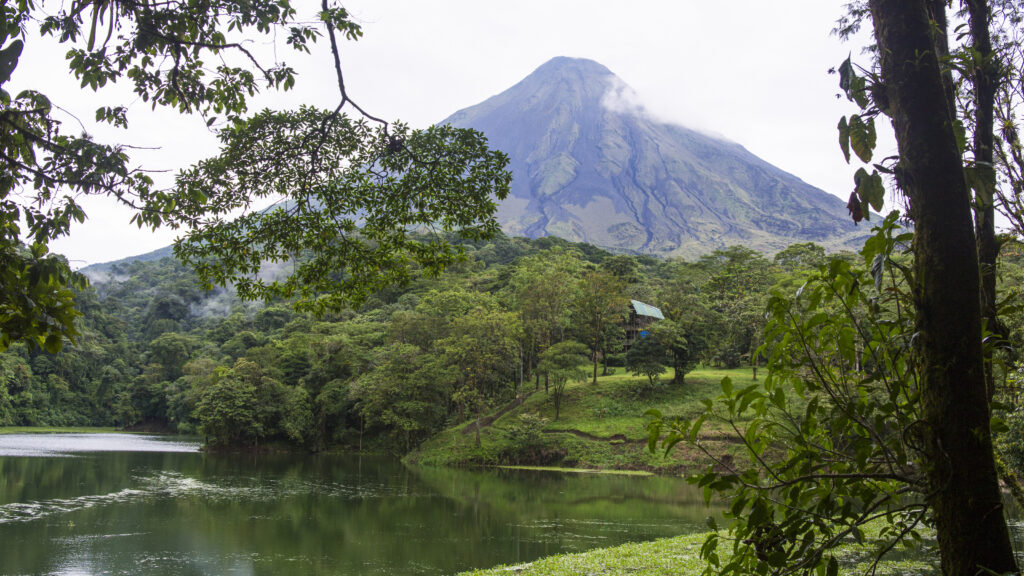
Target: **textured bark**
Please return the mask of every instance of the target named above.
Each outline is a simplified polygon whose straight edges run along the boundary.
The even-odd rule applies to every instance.
[[[983,190],[976,191],[975,202],[975,229],[981,278],[981,313],[988,331],[1000,338],[1002,331],[997,317],[996,298],[996,264],[999,248],[995,235],[994,220],[995,216],[994,195],[996,180],[994,165],[994,110],[998,76],[995,66],[990,30],[990,15],[987,2],[979,0],[967,0],[972,45],[977,54],[978,64],[974,70],[972,81],[975,102],[973,143],[976,172],[984,184]],[[986,356],[986,381],[990,401],[995,389],[990,352]]]
[[[916,279],[917,345],[921,361],[922,408],[924,416],[922,461],[929,484],[926,497],[934,513],[943,574],[950,576],[975,576],[987,569],[999,574],[1017,571],[1003,514],[989,428],[990,416],[981,343],[980,284],[970,201],[935,47],[929,13],[932,3],[925,0],[870,0],[870,6],[900,154],[898,181],[907,195],[916,233],[914,246]]]
[[[678,357],[673,354],[673,369],[674,373],[673,384],[677,385],[681,385],[685,384],[686,364],[688,363],[680,361]]]
[[[925,4],[928,16],[932,23],[932,40],[939,62],[943,62],[949,59],[948,28],[948,21],[946,11],[947,0],[926,0]],[[952,120],[956,115],[956,109],[955,90],[952,73],[948,66],[940,66],[943,90],[947,106],[947,112]]]

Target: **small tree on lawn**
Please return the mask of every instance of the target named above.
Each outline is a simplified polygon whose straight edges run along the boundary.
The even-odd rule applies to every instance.
[[[634,341],[626,355],[627,366],[636,377],[642,375],[648,377],[650,390],[657,384],[659,376],[665,372],[668,355],[664,345],[656,338],[649,336]]]
[[[550,381],[552,395],[556,412],[555,419],[559,418],[560,407],[566,386],[570,380],[581,381],[587,378],[587,372],[583,367],[588,361],[588,348],[579,342],[571,341],[565,341],[554,345],[541,354],[537,370],[541,373],[546,374]]]
[[[674,369],[674,384],[684,384],[685,374],[697,367],[700,355],[707,349],[707,332],[704,326],[682,320],[678,321],[666,318],[653,325],[651,331],[654,340],[662,346]]]

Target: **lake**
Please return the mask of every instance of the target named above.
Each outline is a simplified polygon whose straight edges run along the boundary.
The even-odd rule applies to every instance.
[[[448,574],[472,568],[531,561],[552,554],[590,549],[702,530],[708,513],[698,490],[676,478],[581,474],[514,470],[458,470],[406,467],[394,458],[342,455],[232,455],[199,453],[197,444],[170,437],[111,434],[0,434],[0,575],[113,575]]]

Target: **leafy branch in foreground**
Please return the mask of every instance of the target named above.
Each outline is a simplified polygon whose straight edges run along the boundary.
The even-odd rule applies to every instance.
[[[47,14],[40,1],[19,0],[0,5],[0,266],[7,281],[0,286],[0,349],[22,340],[58,350],[64,336],[74,337],[72,287],[86,282],[58,258],[43,258],[51,241],[68,234],[73,223],[86,219],[78,200],[85,195],[108,196],[136,211],[133,220],[140,226],[185,226],[188,236],[177,245],[178,255],[197,265],[206,284],[237,282],[240,295],[250,298],[296,297],[299,308],[319,312],[357,302],[383,285],[408,278],[413,264],[436,273],[461,253],[439,237],[424,241],[410,236],[417,227],[435,226],[475,240],[495,233],[494,197],[503,198],[509,188],[504,155],[489,151],[480,133],[446,128],[413,131],[373,116],[349,94],[342,71],[340,41],[360,39],[363,30],[343,8],[322,0],[313,20],[305,20],[290,0],[235,0],[138,2],[126,0],[74,0]],[[59,105],[31,88],[12,95],[5,90],[29,37],[28,26],[38,21],[40,33],[68,46],[67,65],[83,89],[96,91],[113,83],[129,83],[140,100],[184,114],[200,114],[208,127],[221,126],[222,154],[181,173],[173,190],[160,190],[146,171],[132,163],[129,146],[104,144],[63,131]],[[279,37],[294,52],[307,54],[318,40],[327,37],[339,94],[334,110],[248,113],[248,99],[263,89],[290,90],[297,78],[292,66],[252,47],[259,36],[277,48]],[[253,276],[261,258],[274,262],[292,260],[302,252],[311,254],[287,281],[265,284]],[[128,128],[128,107],[112,101],[96,109],[95,122]],[[252,213],[252,202],[273,194],[287,200],[281,209]],[[57,266],[42,284],[23,281]],[[26,301],[21,295],[45,289],[45,296]],[[352,109],[359,120],[345,116]]]
[[[298,309],[320,313],[354,304],[387,285],[409,279],[415,267],[436,275],[463,253],[438,232],[457,232],[462,238],[483,239],[498,232],[494,196],[504,198],[510,180],[505,154],[489,150],[481,133],[444,126],[412,131],[400,123],[387,127],[307,107],[291,112],[265,111],[222,132],[223,153],[178,175],[177,193],[169,198],[178,208],[168,221],[189,228],[189,236],[176,244],[176,255],[194,268],[206,284],[232,284],[245,299],[295,298]],[[264,263],[292,261],[295,271],[284,280],[265,280],[258,275]],[[234,215],[257,199],[282,195],[289,199],[266,210]],[[310,134],[323,129],[323,136],[310,140]]]
[[[706,402],[706,410],[693,422],[669,418],[651,410],[649,445],[653,451],[659,442],[667,454],[680,442],[690,443],[717,463],[691,480],[703,488],[707,500],[718,494],[730,503],[726,516],[732,520],[727,533],[711,532],[702,550],[710,574],[760,574],[837,573],[837,561],[830,552],[845,540],[867,543],[865,525],[884,519],[875,544],[876,563],[890,549],[921,540],[921,530],[931,524],[930,510],[925,501],[927,488],[920,465],[920,390],[913,349],[914,309],[908,300],[912,278],[904,257],[913,235],[899,230],[895,211],[879,226],[862,251],[863,269],[837,258],[826,264],[792,297],[775,294],[769,302],[765,342],[760,351],[767,360],[770,375],[762,382],[740,388],[727,378],[722,381],[722,395]],[[726,460],[704,447],[700,431],[710,426],[730,432],[744,446],[745,460]],[[731,544],[730,554],[718,554],[723,541]]]

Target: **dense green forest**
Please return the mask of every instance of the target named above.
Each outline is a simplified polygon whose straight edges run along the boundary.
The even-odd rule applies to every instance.
[[[667,318],[653,329],[655,365],[675,366],[679,381],[696,363],[730,367],[749,361],[758,343],[765,301],[771,289],[795,290],[806,272],[826,260],[823,248],[808,244],[795,245],[771,259],[741,247],[722,249],[693,262],[618,254],[553,238],[533,240],[501,237],[491,242],[467,246],[468,258],[434,279],[423,274],[408,284],[374,294],[359,310],[318,318],[294,312],[286,301],[264,306],[240,301],[228,290],[203,291],[193,273],[171,258],[154,261],[126,261],[103,268],[90,287],[77,294],[80,336],[56,355],[19,345],[0,355],[0,425],[117,426],[203,434],[211,445],[253,445],[282,442],[311,449],[367,444],[403,453],[447,425],[475,417],[515,397],[521,386],[551,386],[536,368],[548,350],[560,342],[577,341],[588,358],[601,358],[601,370],[625,364],[623,327],[630,298],[660,306]]]
[[[685,386],[685,374],[698,365],[717,367],[757,366],[767,302],[772,293],[793,295],[811,272],[831,258],[854,262],[856,254],[827,255],[819,245],[796,244],[770,258],[739,246],[720,249],[693,262],[620,254],[554,238],[501,238],[467,247],[467,258],[438,277],[421,275],[407,285],[376,293],[359,310],[318,318],[295,312],[285,301],[266,305],[243,302],[226,290],[203,291],[192,272],[173,259],[125,261],[100,268],[91,286],[77,294],[80,337],[56,354],[19,345],[0,355],[0,425],[43,426],[109,426],[199,434],[213,447],[289,446],[316,451],[332,447],[407,452],[446,427],[481,417],[511,401],[526,387],[543,389],[557,405],[567,377],[584,380],[617,368],[650,377],[637,379],[637,387]],[[624,327],[630,298],[658,306],[666,316],[651,328],[652,337],[624,353]],[[1023,273],[1020,254],[1008,247],[1000,271],[1006,285],[1019,286]],[[557,354],[569,347],[576,353],[560,372]],[[657,377],[668,367],[675,379]],[[1011,327],[1020,324],[1012,314],[1005,319]]]

